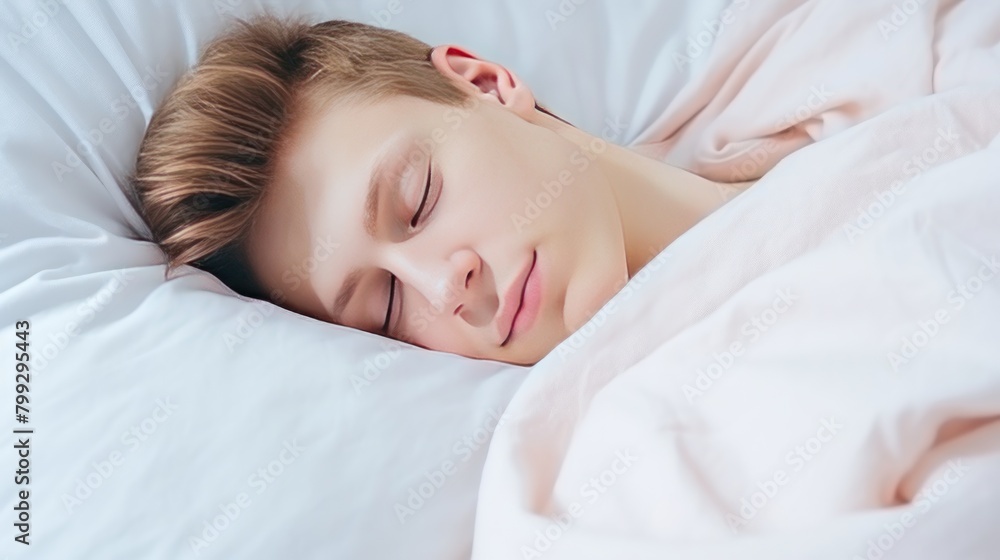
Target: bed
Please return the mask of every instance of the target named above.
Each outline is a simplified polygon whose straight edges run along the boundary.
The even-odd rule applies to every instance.
[[[31,441],[30,547],[5,539],[3,554],[18,558],[746,558],[990,558],[998,544],[988,525],[1000,515],[995,471],[1000,461],[1000,363],[995,350],[1000,283],[985,278],[1000,247],[997,225],[1000,112],[997,8],[984,1],[873,2],[847,10],[834,1],[613,2],[609,0],[473,3],[451,0],[342,2],[241,0],[71,3],[43,0],[4,3],[0,141],[0,334],[5,364],[14,364],[17,332],[30,332],[30,413]],[[431,44],[453,42],[516,69],[548,108],[594,135],[617,130],[607,139],[719,180],[760,182],[704,221],[657,255],[594,319],[532,369],[432,352],[307,318],[234,293],[212,276],[190,268],[167,282],[162,257],[122,189],[150,114],[207,41],[231,20],[265,10],[362,21],[406,31]],[[939,480],[955,481],[916,526],[903,522]],[[960,313],[948,297],[980,278]],[[19,506],[18,485],[3,486],[5,512]],[[15,401],[15,383],[5,382],[3,402]]]
[[[610,3],[473,3],[456,1],[284,1],[218,0],[65,2],[20,0],[0,6],[3,31],[0,98],[0,337],[6,372],[14,362],[17,321],[29,321],[31,462],[29,547],[4,538],[2,558],[467,558],[471,553],[478,482],[495,421],[525,376],[527,369],[421,350],[302,317],[269,304],[240,297],[211,276],[190,268],[166,282],[162,256],[121,189],[152,111],[197,56],[199,48],[232,20],[268,9],[278,14],[303,13],[319,19],[345,18],[404,30],[430,43],[455,42],[515,68],[559,115],[598,134],[612,117],[619,122],[618,142],[627,142],[660,113],[666,95],[680,88],[687,76],[657,55],[667,43],[683,40],[668,31],[688,18],[707,16],[722,3],[670,4],[643,3],[623,12]],[[15,484],[2,485],[6,524],[19,501]],[[13,377],[0,388],[5,404],[15,401]]]

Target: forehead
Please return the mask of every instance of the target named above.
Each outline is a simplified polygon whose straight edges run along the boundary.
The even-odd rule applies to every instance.
[[[372,171],[384,148],[413,126],[415,111],[422,104],[411,98],[396,97],[374,103],[335,103],[306,115],[289,135],[277,161],[273,178],[249,233],[247,244],[249,261],[261,283],[287,307],[314,317],[334,295],[317,292],[318,287],[335,290],[347,273],[349,264],[355,260],[352,256],[367,237],[362,226],[364,204]],[[330,258],[346,264],[331,267]]]

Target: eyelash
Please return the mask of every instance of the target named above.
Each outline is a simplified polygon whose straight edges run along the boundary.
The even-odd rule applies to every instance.
[[[421,216],[427,201],[430,196],[432,177],[431,162],[429,158],[424,193],[420,203],[414,215],[409,224],[411,228],[414,228],[423,216]],[[392,316],[392,309],[394,301],[396,280],[395,276],[390,274],[389,286],[390,290],[386,316],[382,329],[382,333],[388,337],[389,326]],[[434,208],[433,207],[428,210],[428,214]]]

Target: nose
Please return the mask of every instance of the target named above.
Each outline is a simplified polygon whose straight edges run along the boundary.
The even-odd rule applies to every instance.
[[[459,316],[471,325],[479,327],[489,324],[495,314],[496,302],[491,310],[489,301],[490,295],[483,282],[483,260],[474,250],[467,248],[459,248],[442,257],[430,258],[425,254],[417,254],[413,251],[401,252],[395,268],[390,265],[390,269],[405,285],[420,292],[432,314],[443,316]]]
[[[452,278],[451,282],[446,280],[443,284],[454,287],[457,305],[454,306],[452,314],[459,315],[470,299],[470,287],[474,275],[481,272],[481,260],[473,251],[465,249],[454,252],[449,259],[449,265],[445,270],[444,275],[445,279]]]

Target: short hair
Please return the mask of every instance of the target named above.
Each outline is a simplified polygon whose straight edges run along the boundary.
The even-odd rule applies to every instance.
[[[182,78],[153,115],[138,152],[135,171],[128,179],[137,209],[152,231],[153,240],[166,255],[165,276],[186,263],[213,274],[240,295],[271,301],[249,264],[245,243],[273,177],[275,165],[302,111],[330,99],[378,100],[395,95],[407,95],[451,106],[466,106],[473,99],[430,63],[431,46],[406,34],[360,23],[337,20],[311,24],[303,20],[263,15],[241,21],[208,44],[195,66]]]

